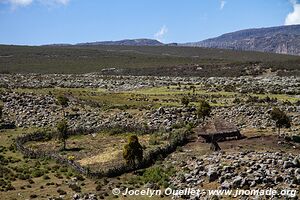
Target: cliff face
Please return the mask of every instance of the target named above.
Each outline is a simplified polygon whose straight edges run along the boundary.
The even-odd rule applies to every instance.
[[[284,26],[267,28],[253,29],[244,30],[226,34],[220,36],[215,38],[205,40],[198,42],[185,44],[188,46],[192,46],[212,48],[220,48],[238,50],[242,50],[257,51],[277,53],[285,54],[300,55],[300,25],[293,25],[291,26]]]

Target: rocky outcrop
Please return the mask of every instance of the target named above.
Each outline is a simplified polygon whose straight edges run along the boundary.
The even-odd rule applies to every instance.
[[[214,48],[230,49],[237,50],[257,51],[277,53],[286,54],[296,55],[300,55],[300,25],[293,25],[291,26],[283,26],[266,28],[250,29],[225,34],[215,38],[204,40],[199,42],[191,43],[185,45],[192,46]]]

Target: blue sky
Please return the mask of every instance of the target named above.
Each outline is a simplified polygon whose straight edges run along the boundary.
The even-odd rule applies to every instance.
[[[36,45],[54,43],[72,43],[127,39],[134,38],[150,38],[157,39],[165,43],[174,42],[183,42],[198,41],[223,34],[229,32],[242,29],[274,26],[294,24],[300,24],[300,4],[295,0],[183,0],[0,0],[0,44],[21,44]]]

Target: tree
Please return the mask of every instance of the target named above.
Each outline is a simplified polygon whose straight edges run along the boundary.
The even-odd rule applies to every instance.
[[[183,106],[187,107],[190,101],[188,97],[187,96],[183,96],[185,97],[182,97],[181,101],[182,105],[185,105]]]
[[[205,118],[205,117],[209,117],[211,112],[211,107],[208,102],[204,101],[206,100],[201,100],[199,103],[199,108],[198,106],[197,113],[198,117],[203,119],[204,122]]]
[[[62,112],[63,116],[65,116],[65,112],[64,108],[68,106],[69,99],[65,96],[61,95],[57,97],[57,101],[59,105],[61,105],[63,109],[63,114]]]
[[[128,140],[128,144],[125,145],[123,151],[123,157],[128,165],[133,166],[135,166],[136,162],[136,161],[141,162],[143,158],[143,149],[141,145],[138,140],[138,137],[135,135],[131,135]]]
[[[274,107],[270,113],[270,116],[273,121],[275,121],[276,128],[278,128],[278,135],[280,135],[280,129],[283,128],[290,128],[291,126],[291,121],[290,119],[283,111],[276,107]]]
[[[68,126],[66,120],[63,120],[61,121],[57,124],[58,138],[63,144],[62,150],[65,150],[66,148],[66,141],[68,137]]]

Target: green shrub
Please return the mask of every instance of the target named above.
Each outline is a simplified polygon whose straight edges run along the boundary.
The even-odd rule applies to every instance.
[[[68,168],[66,166],[62,166],[59,171],[62,172],[68,172]]]
[[[57,103],[62,106],[65,107],[68,105],[69,99],[65,96],[61,95],[57,97]]]
[[[178,129],[183,127],[184,125],[184,123],[176,123],[172,125],[171,128],[174,129]]]
[[[162,186],[166,185],[168,183],[170,174],[161,167],[153,167],[145,170],[144,174],[142,175],[142,179],[144,182],[145,183],[154,183],[159,185]]]
[[[40,177],[44,175],[44,171],[40,169],[36,169],[31,173],[32,177]]]
[[[151,135],[149,141],[149,145],[160,145],[161,143],[158,136],[156,134],[152,134],[154,135]]]
[[[211,111],[211,107],[208,102],[204,101],[206,100],[201,100],[199,103],[198,110],[197,108],[197,113],[198,117],[203,119],[204,122],[205,118],[210,116]]]
[[[68,126],[66,121],[64,120],[61,121],[57,124],[58,138],[63,144],[62,150],[65,150],[66,148],[66,141],[68,137]]]

